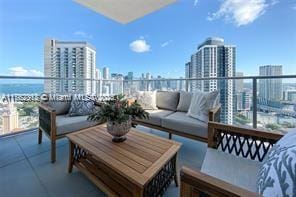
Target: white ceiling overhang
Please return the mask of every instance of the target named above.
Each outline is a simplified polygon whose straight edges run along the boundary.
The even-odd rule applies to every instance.
[[[175,0],[73,0],[76,2],[99,13],[120,23],[125,24],[142,17],[157,10],[162,8],[175,2],[177,1]]]

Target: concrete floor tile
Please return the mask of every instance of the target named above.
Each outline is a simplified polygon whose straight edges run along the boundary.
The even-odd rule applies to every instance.
[[[25,159],[25,157],[23,154],[23,153],[15,139],[12,137],[8,138],[7,138],[0,140],[0,168],[9,164]]]
[[[25,197],[38,196],[42,197],[44,196],[48,196],[46,191],[37,178],[27,160],[23,160],[13,164],[0,168],[0,186],[1,196],[6,196],[15,197],[20,196]]]
[[[46,137],[43,133],[43,139],[41,144],[38,144],[37,139],[37,132],[33,132],[31,133],[26,134],[22,135],[19,135],[15,137],[17,141],[20,145],[24,152],[27,157],[29,157],[45,152],[50,151],[50,141],[47,136]],[[66,145],[68,142],[69,141],[65,138],[61,138],[63,139],[57,140],[57,147]]]

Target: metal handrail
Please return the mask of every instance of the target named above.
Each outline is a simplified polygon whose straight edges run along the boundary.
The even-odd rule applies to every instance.
[[[174,81],[179,80],[183,81],[183,80],[187,81],[202,80],[217,80],[244,79],[281,79],[296,78],[296,75],[283,75],[263,76],[244,76],[224,77],[214,77],[194,78],[163,78],[143,79],[124,80],[112,79],[101,79],[81,78],[67,78],[55,77],[51,77],[23,76],[2,76],[4,75],[0,76],[0,79],[30,79],[49,80],[83,80],[102,81],[121,81],[125,82],[136,81]]]

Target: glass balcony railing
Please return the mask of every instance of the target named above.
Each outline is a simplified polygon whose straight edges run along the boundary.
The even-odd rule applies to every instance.
[[[283,76],[261,76],[239,77],[217,78],[185,79],[146,79],[124,80],[120,79],[102,80],[63,78],[33,77],[22,77],[0,76],[0,135],[5,135],[38,127],[38,104],[42,98],[42,93],[51,93],[57,95],[66,95],[93,96],[97,99],[118,94],[124,94],[130,97],[134,96],[137,91],[151,90],[176,91],[184,91],[193,92],[197,90],[206,91],[220,90],[220,101],[222,105],[221,122],[228,124],[240,125],[246,127],[263,128],[270,131],[287,132],[292,129],[296,129],[296,75],[285,75]]]

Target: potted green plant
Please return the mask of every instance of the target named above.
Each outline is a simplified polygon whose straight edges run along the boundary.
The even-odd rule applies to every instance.
[[[94,113],[88,116],[88,120],[97,121],[107,121],[107,130],[113,137],[112,141],[117,142],[122,142],[126,139],[126,135],[131,128],[132,124],[132,120],[136,118],[143,119],[149,119],[149,113],[144,110],[137,102],[130,103],[122,94],[111,97],[112,98],[99,104],[100,107],[101,108]]]

